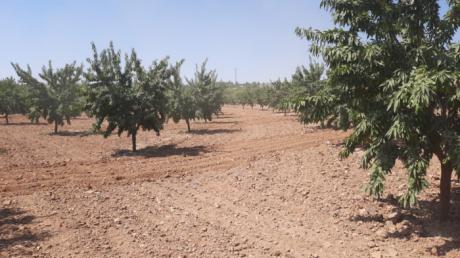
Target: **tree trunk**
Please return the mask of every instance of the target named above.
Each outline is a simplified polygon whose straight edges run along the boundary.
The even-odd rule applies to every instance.
[[[137,132],[133,132],[131,133],[132,143],[132,151],[135,152],[137,151],[136,144],[136,136]]]
[[[451,177],[453,169],[450,164],[442,164],[441,162],[441,172],[440,193],[440,203],[441,207],[440,212],[440,220],[442,221],[446,221],[448,217],[449,213],[450,205],[451,181]]]
[[[54,133],[57,134],[58,132],[58,123],[56,120],[54,123]]]
[[[8,113],[5,114],[6,123],[8,126],[9,122],[9,118]]]
[[[185,120],[187,125],[187,129],[189,133],[191,132],[190,125],[190,121],[187,117]]]

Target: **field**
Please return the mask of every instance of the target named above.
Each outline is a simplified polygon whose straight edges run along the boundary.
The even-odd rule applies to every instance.
[[[436,212],[439,181],[438,162],[434,161],[428,176],[430,187],[420,197],[420,209],[401,210],[394,197],[404,192],[406,176],[399,164],[389,179],[383,200],[376,201],[366,195],[362,189],[369,178],[365,170],[359,169],[360,151],[342,162],[338,157],[341,142],[348,133],[298,124],[295,116],[233,106],[224,106],[223,115],[211,122],[192,122],[192,133],[186,133],[185,123],[168,123],[159,138],[151,132],[141,132],[138,138],[139,153],[130,154],[130,138],[113,136],[106,139],[88,132],[93,120],[82,116],[72,121],[72,125],[63,127],[60,134],[52,135],[52,125],[43,124],[31,125],[23,116],[11,116],[11,126],[0,124],[0,256],[5,257],[268,257],[429,257],[433,256],[460,257],[460,224],[452,222],[440,225],[432,213]],[[454,184],[453,201],[458,201],[457,190],[458,184]],[[460,212],[454,210],[453,220],[458,220]]]

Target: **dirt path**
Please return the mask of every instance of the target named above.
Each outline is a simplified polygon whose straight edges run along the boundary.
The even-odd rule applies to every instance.
[[[0,256],[76,257],[385,257],[460,256],[459,227],[455,222],[440,226],[431,219],[430,211],[435,209],[436,187],[439,182],[434,167],[429,176],[432,187],[422,195],[421,209],[412,211],[400,210],[391,196],[379,202],[366,197],[362,190],[368,176],[359,167],[359,153],[342,162],[338,159],[339,143],[347,133],[302,126],[292,117],[265,111],[226,107],[223,116],[210,123],[193,123],[193,134],[185,134],[185,124],[168,124],[159,139],[151,133],[141,133],[139,137],[140,152],[133,156],[126,150],[130,148],[130,139],[113,136],[107,139],[85,133],[92,120],[82,118],[77,120],[60,135],[47,135],[51,128],[47,125],[26,125],[0,126],[0,146],[4,150],[0,157],[0,183],[3,208],[0,212]],[[398,194],[404,190],[404,173],[395,173],[388,181],[387,193]],[[14,121],[25,122],[19,117],[13,117]]]

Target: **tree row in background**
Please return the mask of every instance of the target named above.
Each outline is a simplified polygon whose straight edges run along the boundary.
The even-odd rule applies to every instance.
[[[88,116],[95,118],[94,129],[107,137],[116,131],[119,136],[125,132],[132,138],[132,150],[136,152],[136,137],[139,129],[146,130],[153,130],[158,135],[169,117],[175,122],[185,120],[189,133],[191,120],[202,119],[206,122],[212,120],[213,116],[219,115],[223,102],[223,89],[217,83],[217,73],[213,70],[207,70],[206,61],[198,67],[194,78],[183,80],[179,72],[184,60],[172,65],[167,57],[153,62],[150,66],[144,66],[134,50],[122,58],[121,51],[116,51],[111,42],[110,47],[99,52],[92,43],[93,55],[88,59],[89,67],[87,71],[83,73],[83,66],[74,62],[57,69],[53,68],[51,62],[43,68],[38,77],[34,76],[30,68],[24,69],[17,64],[12,64],[19,78],[19,82],[9,78],[0,81],[0,114],[4,115],[7,125],[10,121],[9,116],[13,114],[26,114],[32,123],[38,123],[41,118],[54,125],[54,133],[58,133],[58,127],[71,123],[72,118],[79,116],[82,112],[86,112]]]
[[[294,110],[294,104],[297,99],[314,95],[321,87],[324,83],[323,76],[325,72],[325,67],[319,63],[311,60],[308,67],[302,66],[298,67],[290,79],[279,80],[269,83],[253,83],[235,84],[231,82],[220,82],[224,88],[224,100],[225,104],[240,105],[244,108],[248,107],[252,108],[257,105],[263,110],[266,108],[270,108],[275,111],[280,111],[285,113]]]
[[[11,114],[22,113],[22,114],[26,113],[27,107],[26,100],[27,102],[27,90],[25,86],[19,84],[12,78],[7,78],[0,81],[0,114],[4,115],[6,124],[9,124],[9,117]]]

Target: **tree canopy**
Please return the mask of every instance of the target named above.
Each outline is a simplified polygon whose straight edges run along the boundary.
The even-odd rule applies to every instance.
[[[86,76],[88,83],[87,109],[90,115],[96,118],[95,128],[103,131],[104,137],[108,137],[116,129],[119,137],[125,130],[132,139],[132,150],[136,152],[136,136],[139,129],[148,130],[154,130],[158,136],[163,127],[167,112],[167,104],[166,91],[173,69],[169,66],[168,57],[154,62],[148,69],[143,66],[134,49],[132,50],[130,55],[126,54],[123,62],[121,52],[115,50],[113,44],[99,53],[94,43],[92,43],[93,57],[88,59],[90,67]],[[107,121],[107,126],[103,128],[103,121]]]
[[[7,78],[0,81],[0,114],[3,114],[5,117],[6,124],[9,124],[9,115],[17,113],[25,113],[26,109],[25,100],[25,95],[26,93],[25,88],[18,84],[16,82],[13,78]]]
[[[328,67],[328,81],[316,95],[302,99],[299,106],[304,122],[315,122],[328,119],[332,116],[340,117],[339,128],[345,129],[352,128],[352,132],[345,142],[345,147],[341,154],[344,158],[361,146],[365,151],[362,161],[363,167],[371,170],[370,182],[367,188],[368,192],[378,197],[383,194],[385,178],[395,165],[396,160],[401,160],[407,171],[407,192],[399,199],[405,207],[417,205],[416,195],[428,185],[425,179],[428,166],[434,154],[441,162],[441,181],[440,186],[441,212],[440,216],[442,220],[447,218],[450,204],[451,176],[453,170],[460,171],[460,119],[459,115],[460,101],[459,87],[460,77],[460,45],[452,39],[460,24],[460,1],[448,1],[449,10],[444,15],[440,14],[439,2],[435,0],[363,1],[322,0],[321,7],[331,11],[336,27],[325,31],[297,28],[296,33],[313,43],[310,49],[312,54],[321,56]]]
[[[171,78],[168,90],[168,116],[176,123],[182,119],[186,121],[188,133],[191,131],[190,125],[190,121],[197,119],[197,108],[196,99],[194,95],[194,90],[189,84],[184,84],[180,73],[180,69],[184,61],[177,62],[172,69],[172,78]]]
[[[55,69],[54,70],[50,60],[48,67],[43,66],[42,71],[39,75],[41,81],[33,76],[29,66],[27,70],[23,70],[18,64],[12,64],[21,82],[27,85],[28,91],[27,101],[28,109],[28,114],[30,119],[37,122],[40,116],[47,119],[48,123],[54,123],[54,132],[58,133],[58,126],[63,126],[65,123],[70,124],[71,118],[78,116],[81,111],[82,105],[78,94],[80,85],[79,83],[82,75],[82,66],[77,66],[75,62],[65,65],[63,68]]]
[[[217,74],[215,70],[207,70],[206,68],[207,60],[202,63],[201,67],[197,65],[195,74],[194,78],[187,80],[189,86],[193,88],[197,107],[197,111],[198,117],[207,121],[211,121],[213,115],[218,115],[221,111],[221,107],[223,103],[223,89],[217,85]]]

